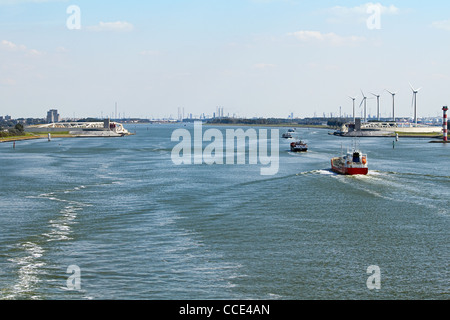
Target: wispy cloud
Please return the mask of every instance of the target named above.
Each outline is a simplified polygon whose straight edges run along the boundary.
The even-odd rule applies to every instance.
[[[26,50],[26,46],[22,45],[18,45],[10,41],[6,40],[2,40],[1,44],[3,48],[10,51],[25,50]]]
[[[432,23],[432,27],[437,28],[435,29],[440,29],[448,31],[450,31],[450,20],[444,20],[440,21],[436,21]]]
[[[43,54],[43,52],[41,52],[35,49],[29,49],[24,45],[19,45],[7,40],[2,40],[0,43],[0,49],[5,50],[11,52],[20,52],[25,54],[29,56],[39,56]]]
[[[298,31],[296,32],[288,33],[288,36],[292,36],[300,41],[305,42],[314,42],[327,44],[336,46],[343,45],[365,41],[365,37],[354,36],[350,36],[344,37],[331,32],[332,33],[322,33],[319,31]]]
[[[119,21],[115,22],[100,22],[98,25],[92,26],[87,27],[87,30],[97,32],[129,32],[133,30],[134,26],[130,23],[123,21]]]
[[[376,6],[379,10],[379,13],[383,15],[396,15],[400,13],[400,9],[393,5],[386,6],[380,3],[367,2],[369,3],[362,4],[358,6],[350,7],[340,6],[336,6],[326,9],[327,13],[331,16],[328,21],[333,23],[340,22],[349,21],[355,20],[359,22],[365,22],[369,14],[373,13],[372,9]]]
[[[330,12],[337,15],[367,15],[368,11],[369,8],[375,6],[379,8],[381,13],[384,14],[398,14],[400,11],[400,9],[393,5],[385,6],[380,3],[375,3],[370,2],[354,7],[335,6],[329,9]]]
[[[67,53],[70,51],[64,47],[60,46],[61,47],[57,47],[56,50],[57,53]]]

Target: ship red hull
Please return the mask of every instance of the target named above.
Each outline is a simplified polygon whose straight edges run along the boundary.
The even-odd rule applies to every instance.
[[[348,175],[367,175],[368,173],[368,168],[352,168],[337,166],[334,165],[333,160],[331,163],[332,171],[333,171],[339,174]]]

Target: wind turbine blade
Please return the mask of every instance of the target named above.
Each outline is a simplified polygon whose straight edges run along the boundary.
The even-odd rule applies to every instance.
[[[360,109],[363,103],[364,103],[365,99],[363,99],[360,104],[359,107]]]
[[[410,82],[409,84],[413,92],[415,92],[416,91]]]
[[[361,90],[362,96],[365,97],[364,93],[363,92],[361,88]]]
[[[395,94],[390,91],[386,89],[385,90],[392,95]]]
[[[422,89],[422,87],[418,89],[415,91],[418,92]]]

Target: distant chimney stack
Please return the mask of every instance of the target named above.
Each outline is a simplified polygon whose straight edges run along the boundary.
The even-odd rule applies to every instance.
[[[444,142],[447,142],[448,128],[447,114],[448,108],[447,106],[444,106],[442,110],[443,110],[443,136]]]

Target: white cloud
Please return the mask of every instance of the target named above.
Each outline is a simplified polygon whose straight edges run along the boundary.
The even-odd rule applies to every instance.
[[[41,52],[35,49],[29,49],[24,45],[19,45],[7,40],[2,40],[0,43],[0,49],[3,49],[10,52],[20,52],[30,56],[38,56],[43,54],[43,52]]]
[[[123,21],[118,21],[116,22],[100,22],[98,25],[87,27],[88,30],[98,32],[108,31],[113,32],[128,32],[133,30],[134,26],[130,23]]]
[[[30,49],[28,52],[29,55],[34,56],[38,56],[42,54],[41,52],[35,49]]]
[[[318,31],[298,31],[296,32],[288,33],[288,36],[292,36],[299,40],[303,42],[313,42],[329,44],[334,45],[342,45],[354,43],[358,43],[366,40],[364,37],[354,36],[343,37],[334,33],[322,33]]]
[[[57,47],[56,50],[57,53],[67,53],[70,51],[64,47],[60,46],[61,47]]]
[[[1,43],[2,47],[10,51],[26,50],[26,46],[22,45],[18,45],[12,42],[5,40],[4,39]]]
[[[396,15],[400,13],[400,9],[393,5],[385,6],[380,3],[375,3],[369,2],[367,3],[353,7],[337,6],[331,7],[325,11],[330,15],[327,22],[335,23],[339,23],[356,21],[359,23],[365,23],[370,15],[375,14],[373,8],[378,6],[380,15]]]
[[[356,15],[368,15],[368,8],[375,6],[380,8],[380,14],[399,14],[400,9],[393,5],[385,6],[380,3],[376,3],[368,2],[368,3],[353,7],[336,6],[329,9],[329,11],[333,14],[341,16]]]
[[[450,20],[444,20],[440,21],[436,21],[432,23],[432,26],[437,29],[440,29],[450,31]]]

